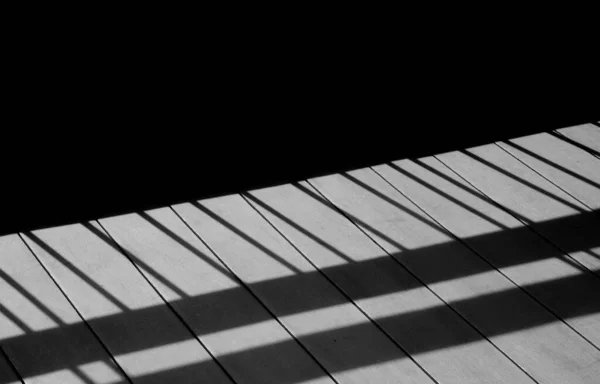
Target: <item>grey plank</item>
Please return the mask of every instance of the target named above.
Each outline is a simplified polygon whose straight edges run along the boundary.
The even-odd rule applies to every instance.
[[[17,378],[16,374],[8,361],[0,354],[0,384],[14,384],[23,383]]]
[[[142,272],[187,323],[204,344],[223,365],[237,383],[284,383],[303,382],[326,383],[332,381],[266,310],[239,283],[210,251],[176,215],[170,208],[164,208],[146,212],[102,219],[100,223],[136,263]],[[267,348],[279,343],[289,348]],[[235,323],[226,328],[231,319],[235,317]],[[222,292],[237,292],[223,297]]]
[[[526,223],[577,261],[600,276],[600,247],[594,246],[587,248],[589,244],[593,244],[598,237],[599,220],[597,214],[590,214],[590,209],[539,175],[495,145],[491,144],[470,149],[465,152],[452,152],[436,156],[444,163],[485,194]],[[546,226],[543,222],[569,217],[580,217],[576,225]]]
[[[597,155],[600,151],[600,127],[588,123],[586,124],[570,127],[559,129],[558,128],[557,132],[589,149]]]
[[[430,156],[415,162],[407,160],[394,162],[392,166],[384,165],[373,168],[433,218],[476,251],[509,278],[528,292],[598,347],[600,343],[600,281],[587,273],[581,273],[581,269],[573,265],[564,254],[544,240],[515,218],[490,202],[436,159]]]
[[[552,315],[474,253],[431,222],[423,212],[370,169],[352,171],[347,178],[337,174],[312,181],[319,190],[344,211],[378,243],[424,282],[428,287],[478,329],[495,345],[536,380],[540,383],[595,383],[600,374],[600,352]],[[430,251],[426,254],[414,251],[424,247]],[[426,193],[425,188],[420,188],[414,193]]]
[[[558,138],[547,133],[534,135],[511,140],[507,143],[497,143],[504,149],[582,202],[592,209],[600,209],[600,159]]]
[[[79,327],[66,326],[83,322],[73,308],[25,245],[17,235],[0,237],[0,304],[4,309],[3,322],[9,322],[0,328],[0,343],[26,383],[78,383],[101,382],[112,382],[124,380],[122,373],[89,329],[83,325]],[[50,329],[56,330],[54,338],[35,337],[27,344],[22,338],[14,337],[24,334],[37,334]],[[12,316],[7,320],[6,315]]]
[[[113,321],[91,321],[90,325],[134,383],[162,383],[166,380],[181,383],[204,381],[218,383],[231,382],[196,339],[183,325],[126,257],[104,242],[81,223],[36,231],[27,234],[23,237],[40,261],[51,274],[83,317],[88,321],[118,314]],[[146,308],[156,308],[153,318],[142,318],[134,315],[134,311]]]
[[[215,252],[256,294],[280,320],[332,375],[338,382],[371,383],[403,382],[420,383],[432,382],[420,368],[412,361],[326,280],[320,275],[314,273],[315,269],[249,205],[238,195],[205,200],[196,205],[188,204],[173,207]],[[260,282],[278,279],[292,278],[301,274],[313,274],[309,284],[282,284],[273,289],[263,290]],[[311,302],[315,309],[298,312],[297,308],[305,308]]]
[[[338,286],[352,298],[356,304],[412,355],[414,359],[440,383],[533,382],[509,360],[504,356],[433,294],[344,217],[332,208],[312,197],[309,193],[315,193],[307,183],[301,183],[300,188],[289,185],[252,191],[249,201]],[[337,179],[336,175],[325,179],[312,180],[321,187]],[[353,195],[351,204],[360,204],[359,198]],[[396,235],[411,236],[412,229]],[[352,190],[343,185],[338,186],[352,195]],[[358,263],[359,267],[352,267]]]

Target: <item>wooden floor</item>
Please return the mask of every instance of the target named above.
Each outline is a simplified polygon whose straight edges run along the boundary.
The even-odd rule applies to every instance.
[[[429,157],[389,163],[279,186],[87,222],[0,237],[0,383],[410,383],[600,383],[600,126],[588,124]]]

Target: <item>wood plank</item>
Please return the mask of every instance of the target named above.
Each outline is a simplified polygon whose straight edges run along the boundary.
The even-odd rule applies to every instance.
[[[369,168],[348,173],[348,177],[336,175],[314,179],[314,185],[358,224],[379,244],[429,286],[428,287],[478,329],[496,346],[540,383],[595,383],[600,372],[600,352],[582,339],[563,323],[558,323],[556,318],[461,243],[456,241],[438,226],[432,224],[418,208]],[[429,253],[413,252],[426,247]]]
[[[252,191],[249,201],[363,310],[414,357],[417,362],[439,382],[450,383],[533,382],[511,362],[395,261],[376,245],[348,220],[329,206],[312,197],[301,189],[315,193],[311,186],[301,182],[299,188],[289,185]],[[331,178],[313,180],[320,186],[326,186]],[[411,236],[411,230],[397,234],[399,236]]]
[[[69,383],[111,382],[124,380],[123,376],[99,341],[86,326],[73,308],[22,241],[16,234],[0,238],[0,304],[13,321],[8,320],[11,324],[1,326],[0,343],[26,383],[48,383],[52,382]],[[21,343],[23,339],[14,337],[23,334],[38,334],[33,343]],[[44,331],[55,329],[54,338],[43,337]],[[69,324],[81,324],[81,326],[64,327]]]
[[[352,304],[320,274],[315,274],[315,269],[282,237],[239,195],[235,195],[200,201],[197,205],[185,204],[174,207],[197,233],[216,253],[255,293],[312,354],[333,376],[338,382],[369,383],[405,382],[418,383],[429,383],[433,382],[392,341],[379,330]],[[281,278],[282,284],[268,290],[258,283]],[[298,280],[293,284],[285,283],[300,274],[311,274],[311,280]]]
[[[581,273],[581,269],[566,261],[564,254],[544,240],[515,218],[491,203],[436,159],[429,157],[415,161],[405,160],[394,162],[392,166],[386,165],[376,166],[375,170],[433,218],[476,251],[504,274],[559,316],[582,335],[600,348],[600,281],[588,273]]]
[[[0,384],[14,384],[23,383],[18,379],[16,374],[8,361],[0,354]]]
[[[142,272],[187,323],[204,344],[223,365],[237,383],[290,383],[310,380],[315,383],[329,383],[333,382],[326,374],[261,305],[231,274],[211,252],[175,214],[170,208],[163,208],[142,213],[119,216],[100,220],[101,224],[128,254]],[[274,349],[267,346],[279,343],[290,346],[284,349]]]
[[[226,383],[230,381],[198,342],[176,317],[127,258],[94,234],[86,225],[99,229],[96,224],[78,224],[35,231],[24,236],[27,243],[85,319],[89,321],[112,315],[115,321],[94,321],[89,324],[134,383],[163,383],[167,381],[182,383],[195,383],[199,381]],[[133,315],[134,311],[143,308],[157,308],[153,317],[143,318]]]
[[[547,133],[533,135],[510,140],[506,143],[497,143],[504,149],[558,186],[578,199],[592,209],[600,209],[600,160],[586,152],[558,138]]]
[[[485,194],[525,222],[580,263],[600,276],[600,247],[596,246],[586,250],[587,244],[594,244],[598,236],[599,221],[596,214],[590,214],[588,208],[527,167],[494,144],[471,148],[466,152],[452,152],[436,156],[444,163]],[[576,226],[544,226],[543,222],[564,218],[570,216],[581,217]]]
[[[558,129],[557,132],[571,140],[587,148],[594,154],[599,157],[600,149],[600,127],[588,123],[588,124],[579,125],[577,126]]]

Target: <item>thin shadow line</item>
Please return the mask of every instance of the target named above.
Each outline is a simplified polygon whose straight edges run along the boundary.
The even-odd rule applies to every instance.
[[[557,319],[585,340],[596,349],[600,351],[598,347],[586,337],[568,323],[552,309],[527,290],[527,289],[516,282],[503,271],[502,268],[497,266],[482,253],[475,249],[468,241],[468,236],[466,239],[457,235],[449,228],[439,221],[431,214],[402,192],[382,175],[375,171],[375,172],[391,186],[419,208],[423,213],[429,217],[448,232],[456,242],[460,243],[480,259],[490,268],[489,271],[494,271],[501,275],[515,287],[533,300],[550,313]],[[560,250],[559,253],[562,257],[566,257],[565,262],[573,266],[583,272],[587,272],[581,265],[576,265],[565,255]]]
[[[489,222],[504,230],[509,229],[507,226],[468,206],[462,202],[455,198],[444,192],[438,188],[419,178],[402,169],[394,164],[391,166],[398,172],[427,188],[433,191],[439,195],[456,204],[484,220]],[[418,159],[414,161],[420,165],[421,163]]]
[[[34,305],[42,312],[57,324],[64,324],[64,322],[57,316],[53,313],[42,303],[35,297],[4,271],[0,268],[0,278],[4,279],[5,281],[21,294]]]
[[[81,313],[48,269],[42,262],[38,256],[24,238],[22,237],[28,234],[17,234],[25,246],[37,261],[50,279],[61,293],[65,299],[71,306],[81,321],[79,324],[83,324],[88,331],[93,335],[119,372],[126,382],[130,384],[133,384],[133,382],[110,351],[108,347]],[[28,235],[33,235],[30,231]],[[66,327],[69,325],[65,325],[62,327]]]
[[[556,131],[551,131],[547,133],[549,133],[554,136],[561,140],[566,142],[588,153],[597,157],[598,158],[600,158],[600,152],[599,152],[592,148],[586,146],[578,142],[571,139],[560,132]]]
[[[270,224],[272,228],[290,244],[314,269],[315,271],[327,281],[350,303],[372,324],[389,339],[395,345],[418,367],[422,370],[424,374],[430,378],[435,384],[440,384],[405,348],[360,306],[347,294],[345,290],[341,287],[320,268],[282,232],[265,216],[247,200],[246,201],[264,220]],[[245,193],[241,196],[246,199],[250,199],[271,212],[275,215],[291,225],[305,235],[315,239],[318,243],[323,245],[334,252],[339,252],[333,247],[304,229],[269,206],[248,193]]]
[[[86,384],[97,384],[86,376],[80,368],[76,367],[72,367],[71,369],[72,373],[76,376],[83,382]]]
[[[72,272],[92,287],[121,310],[125,312],[130,310],[114,296],[84,274],[80,270],[51,247],[34,234],[32,232],[28,232],[24,235],[35,243],[41,248],[57,260]]]
[[[387,196],[376,190],[370,186],[357,179],[348,173],[344,172],[339,175],[343,177],[354,183],[378,197],[383,200],[397,208],[405,213],[436,231],[440,231],[440,229],[433,224],[429,222],[400,204]]]
[[[519,150],[536,159],[545,163],[550,166],[560,170],[561,171],[568,174],[573,177],[578,179],[599,189],[600,189],[600,185],[592,180],[588,179],[588,178],[570,170],[527,149],[518,144],[511,141],[503,141],[504,144],[511,146]]]
[[[389,257],[399,265],[415,279],[426,289],[441,302],[444,307],[449,309],[465,322],[469,326],[483,339],[490,343],[494,348],[522,371],[526,375],[532,380],[537,383],[537,381],[524,369],[488,338],[489,337],[485,334],[453,306],[444,299],[436,292],[423,280],[400,260],[396,256],[396,254],[392,254],[388,251],[365,231],[348,217],[346,218],[351,221],[363,234]],[[328,201],[340,211],[345,216],[344,212],[334,202],[327,199],[325,195],[314,186],[307,181],[315,189]],[[442,232],[447,231],[441,228]]]
[[[452,303],[462,310],[472,311],[479,311],[484,315],[494,313],[498,308],[497,303],[505,303],[510,307],[515,295],[519,295],[515,288],[507,290],[460,299]],[[514,320],[508,317],[506,322],[494,322],[490,331],[490,335],[505,335],[515,331],[521,331],[554,322],[553,318],[527,317],[520,317]],[[137,319],[152,319],[165,308],[163,304],[149,308],[145,308],[128,313],[115,314],[104,318],[94,318],[89,321],[95,326],[102,327],[126,319],[131,322]],[[408,322],[412,324],[427,319],[437,318],[440,309],[443,305],[394,314],[391,326],[396,323]],[[576,285],[581,281],[582,275],[571,276],[535,283],[528,285],[528,289],[544,292],[553,291],[560,292],[566,287]],[[423,353],[453,346],[463,345],[471,340],[457,340],[451,337],[440,344],[437,339],[431,339],[424,335],[426,343],[417,345],[413,353]],[[8,343],[35,345],[37,338],[44,340],[51,340],[63,331],[56,329],[50,329],[8,339]],[[134,345],[125,345],[119,353],[122,354],[179,341],[187,336],[170,334],[168,339],[158,341],[148,338],[141,340],[142,344]],[[600,301],[597,300],[586,306],[581,306],[576,303],[571,303],[566,309],[566,317],[571,319],[587,315],[600,313]],[[186,300],[187,304],[196,308],[203,303],[204,299],[214,294],[202,295]],[[63,362],[57,360],[53,365],[43,368],[47,372],[60,369]],[[282,279],[281,284],[293,284],[289,279],[296,280],[300,275],[293,275]],[[76,329],[83,327],[83,323],[75,323],[66,327]],[[291,308],[293,314],[308,308]],[[88,362],[87,358],[83,356],[77,364],[82,364]],[[328,336],[327,330],[314,337]],[[222,355],[218,358],[228,359],[228,355]],[[378,317],[377,321],[385,321],[383,317]],[[398,292],[393,290],[388,293]],[[313,337],[309,335],[301,337]],[[252,324],[248,322],[244,325]]]
[[[410,249],[404,246],[396,241],[353,215],[330,202],[328,199],[319,196],[314,193],[298,183],[293,183],[292,185],[299,189],[313,199],[322,204],[326,207],[341,212],[347,219],[351,219],[354,223],[364,227],[364,229],[369,231],[373,234],[388,242],[393,245],[401,251],[410,251]],[[308,181],[307,181],[311,186],[311,187],[317,189]]]
[[[293,342],[303,350],[306,354],[321,370],[321,371],[335,383],[338,384],[338,382],[333,376],[325,367],[308,349],[285,325],[277,315],[272,311],[270,307],[265,304],[251,287],[239,277],[233,271],[210,245],[201,237],[199,233],[190,226],[188,222],[181,217],[171,205],[171,209],[178,217],[209,250],[230,272],[230,273],[238,284],[238,286],[245,290],[265,311],[290,337],[292,342]],[[202,206],[195,201],[190,203],[202,211]],[[217,215],[207,209],[208,212],[204,212],[212,217]],[[248,236],[236,228],[234,229],[246,237]],[[302,274],[295,274],[294,277],[302,276]]]
[[[590,210],[593,208],[587,204],[567,190],[536,169],[532,166],[527,163],[526,161],[521,159],[497,143],[494,143],[496,146],[513,158],[524,166],[529,169],[548,182],[553,185],[558,189]]]
[[[355,261],[339,250],[318,237],[291,220],[267,204],[251,194],[253,192],[249,192],[241,195],[251,200],[262,207],[269,212],[297,230],[306,236],[310,238],[316,242],[320,245],[332,252],[341,258],[350,263],[356,262]]]
[[[600,255],[599,255],[594,252],[590,250],[586,250],[582,252],[586,253],[591,256],[600,260]]]
[[[470,157],[475,160],[504,175],[540,193],[573,209],[579,212],[583,212],[586,210],[565,200],[564,199],[544,190],[525,180],[517,176],[510,173],[495,165],[475,154],[464,150],[460,150],[460,153]]]
[[[540,236],[548,243],[559,252],[561,258],[565,262],[573,267],[578,269],[583,272],[589,272],[589,269],[570,257],[564,252],[527,224],[534,225],[535,223],[527,219],[520,217],[522,216],[506,207],[502,206],[480,191],[481,195],[475,193],[459,183],[424,163],[418,159],[414,160],[414,162],[433,173],[441,177],[477,197],[483,201],[497,207],[498,209],[506,211],[517,219],[522,221],[526,224],[522,226],[530,231],[536,236]],[[394,164],[390,164],[395,170],[403,171]],[[468,183],[469,182],[457,174],[463,180]],[[445,166],[448,167],[445,163],[441,163]],[[505,230],[510,230],[507,226]],[[437,157],[436,160],[441,162]],[[476,188],[473,184],[472,188]]]
[[[180,296],[183,297],[188,297],[185,293],[155,270],[133,254],[133,253],[116,244],[116,240],[114,240],[108,235],[102,233],[96,228],[87,222],[82,225],[112,248],[119,253],[123,253],[135,260],[135,263],[139,263],[140,269],[142,269],[151,275],[160,282]],[[109,233],[107,229],[102,226],[105,231]]]
[[[12,322],[20,328],[20,330],[29,333],[33,332],[33,330],[11,311],[6,308],[1,302],[0,305],[0,314],[4,315],[6,317]],[[0,339],[0,345],[1,343],[2,338]]]
[[[570,255],[570,252],[565,251],[565,250],[542,233],[536,229],[537,226],[542,225],[543,222],[534,222],[525,218],[508,208],[498,203],[479,189],[447,164],[436,156],[434,158],[458,177],[488,199],[496,206],[508,212],[521,221],[526,224],[524,228],[527,228],[540,237],[550,245],[560,252],[560,259],[566,262],[572,266],[586,273],[590,273],[596,278],[600,279],[600,277],[597,273],[581,263]],[[584,214],[587,212],[585,211],[579,214]],[[589,213],[594,213],[597,211],[593,211]]]
[[[480,200],[493,206],[501,210],[509,213],[523,222],[528,223],[532,223],[532,221],[507,207],[502,206],[477,189],[471,189],[437,170],[424,163],[419,159],[414,159],[413,161],[434,174],[473,196]],[[386,164],[397,171],[401,170],[396,164],[392,163]],[[451,169],[450,170],[462,179],[458,174],[444,163],[435,157],[434,158],[446,167]]]
[[[190,244],[175,233],[153,218],[145,212],[141,212],[138,214],[156,228],[165,234],[180,245],[198,257],[225,276],[232,277],[230,272],[224,267],[213,260]]]
[[[292,271],[296,273],[302,273],[302,271],[291,264],[279,256],[275,253],[264,246],[228,222],[194,200],[191,204],[204,213],[252,245],[268,255]]]
[[[163,303],[189,333],[200,345],[210,357],[215,364],[222,370],[225,376],[229,378],[231,382],[235,384],[236,382],[230,374],[221,363],[221,362],[217,360],[215,356],[206,346],[201,340],[199,335],[196,334],[188,323],[183,318],[170,302],[168,301],[141,270],[141,268],[137,265],[133,259],[128,257],[128,253],[113,239],[108,235],[109,237],[119,249],[121,254],[128,259],[141,276],[158,296],[162,301]],[[107,233],[109,233],[99,221],[96,221],[101,228]]]

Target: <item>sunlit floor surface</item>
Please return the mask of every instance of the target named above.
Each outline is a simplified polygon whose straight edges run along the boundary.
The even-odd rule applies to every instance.
[[[419,159],[407,159],[279,186],[87,222],[0,237],[0,383],[376,383],[600,383],[600,126],[587,124]]]

